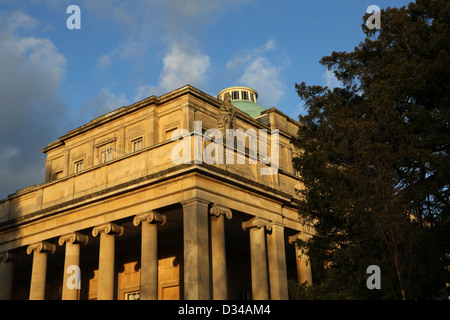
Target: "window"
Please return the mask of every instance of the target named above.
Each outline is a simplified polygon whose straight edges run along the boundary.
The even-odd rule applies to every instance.
[[[241,91],[241,95],[243,100],[249,100],[248,96],[248,92],[246,91]]]
[[[55,173],[55,180],[58,180],[62,178],[63,176],[63,171],[59,171]]]
[[[239,98],[239,91],[232,91],[232,99],[234,100],[238,100]]]
[[[254,94],[252,93],[250,93],[250,95],[251,101],[256,103],[254,98]]]
[[[112,149],[110,145],[107,145],[101,152],[101,163],[105,163],[112,160]]]
[[[171,140],[172,136],[172,134],[179,128],[174,128],[169,130],[168,129],[165,133],[166,137],[167,140]]]
[[[143,139],[141,138],[137,139],[136,139],[132,141],[132,152],[136,152],[142,149],[143,149]]]
[[[125,293],[125,300],[140,300],[140,292],[138,291],[133,292]]]
[[[76,173],[80,172],[84,170],[84,160],[80,160],[80,161],[75,162],[74,168],[74,172]]]

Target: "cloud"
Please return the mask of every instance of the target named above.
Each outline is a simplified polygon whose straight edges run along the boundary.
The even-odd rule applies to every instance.
[[[38,25],[38,21],[32,17],[20,11],[14,11],[8,19],[6,26],[6,28],[10,31],[16,31],[19,29],[33,29]],[[6,13],[2,13],[3,16]],[[5,19],[5,17],[2,18]]]
[[[208,55],[202,54],[187,44],[173,43],[168,53],[163,58],[163,67],[160,76],[158,86],[142,85],[138,87],[136,99],[140,100],[151,95],[159,95],[173,90],[188,84],[195,86],[200,86],[207,82],[207,73],[210,66],[210,58]]]
[[[73,121],[79,124],[83,124],[88,122],[93,119],[106,114],[123,106],[126,106],[130,104],[130,102],[123,94],[119,95],[114,93],[107,87],[103,87],[98,94],[94,97],[86,101],[77,114],[78,119]]]
[[[266,107],[271,107],[276,105],[281,99],[286,91],[286,87],[282,81],[283,71],[289,64],[289,60],[283,57],[280,59],[277,55],[277,42],[272,39],[267,41],[264,45],[254,48],[242,50],[226,63],[226,68],[229,74],[235,74],[238,79],[238,84],[250,87],[258,91],[259,95],[258,103]]]
[[[111,59],[111,57],[109,55],[105,54],[97,61],[97,68],[100,69],[104,69],[110,66],[112,62]]]
[[[60,86],[66,71],[67,61],[54,44],[48,39],[27,36],[22,34],[37,27],[39,23],[34,18],[22,12],[18,11],[11,13],[0,13],[0,78],[0,148],[2,155],[0,159],[0,199],[20,188],[33,184],[43,183],[44,179],[44,156],[39,150],[57,137],[64,121],[66,108],[60,96]]]
[[[113,28],[118,40],[116,47],[99,58],[98,66],[109,66],[120,60],[124,60],[134,62],[138,61],[143,64],[148,63],[149,57],[153,59],[160,59],[165,54],[165,48],[173,53],[175,44],[179,47],[188,48],[191,55],[198,56],[199,52],[191,52],[199,47],[197,42],[187,46],[188,41],[201,38],[202,33],[228,13],[258,0],[171,0],[120,0],[85,0],[83,6],[89,14],[96,18],[97,23]]]
[[[336,87],[340,87],[341,85],[341,84],[334,74],[334,71],[326,69],[325,74],[324,72],[323,77],[325,81],[325,86],[326,86],[331,90]]]
[[[191,83],[194,85],[201,83],[204,79],[206,73],[210,65],[210,60],[209,56],[193,51],[193,49],[179,44],[173,44],[170,52],[163,58],[163,69],[160,82],[163,89],[167,91],[183,85],[187,83]]]
[[[238,81],[242,84],[254,88],[259,92],[261,97],[260,101],[265,103],[267,107],[271,107],[277,104],[285,92],[285,88],[283,84],[280,80],[280,68],[271,64],[265,57],[258,57],[248,65],[243,74]]]

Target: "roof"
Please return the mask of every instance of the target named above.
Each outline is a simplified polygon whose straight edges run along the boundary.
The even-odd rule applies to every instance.
[[[246,100],[230,100],[233,105],[233,106],[242,111],[248,114],[253,118],[260,116],[261,112],[266,110],[267,109],[253,102]]]

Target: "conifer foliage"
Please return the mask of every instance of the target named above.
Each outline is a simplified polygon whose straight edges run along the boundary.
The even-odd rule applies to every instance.
[[[364,24],[369,14],[364,15],[362,27],[366,38],[351,52],[334,52],[319,62],[334,72],[342,86],[333,89],[302,83],[296,85],[296,89],[307,110],[307,114],[299,116],[301,127],[293,143],[299,149],[299,156],[294,159],[294,166],[299,173],[303,184],[299,213],[302,220],[314,226],[314,236],[308,241],[298,242],[311,258],[314,286],[297,288],[296,293],[304,298],[373,299],[429,299],[448,298],[446,283],[449,283],[450,225],[449,205],[450,189],[450,2],[446,0],[418,0],[402,8],[388,8],[381,11],[381,29],[370,29]],[[368,289],[366,269],[371,265],[378,265],[381,271],[381,289]]]

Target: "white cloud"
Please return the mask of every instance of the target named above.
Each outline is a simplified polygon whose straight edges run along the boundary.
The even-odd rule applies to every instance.
[[[8,28],[12,31],[16,31],[19,29],[31,29],[35,28],[38,24],[38,21],[34,18],[26,14],[21,11],[16,11],[12,13],[8,19],[7,24],[7,28]],[[2,13],[3,15],[6,13]]]
[[[239,82],[244,85],[256,89],[259,93],[261,98],[259,101],[264,103],[266,107],[271,107],[275,106],[284,94],[285,90],[283,83],[279,80],[280,76],[280,68],[271,64],[269,60],[263,57],[258,57],[250,63],[245,70],[243,75],[239,78]]]
[[[276,41],[272,39],[268,41],[267,42],[264,46],[265,51],[272,50],[276,49]]]
[[[210,65],[210,60],[209,56],[195,52],[190,48],[186,46],[181,46],[178,44],[173,44],[171,50],[163,59],[163,69],[161,79],[161,87],[168,91],[188,83],[195,85],[204,81],[205,75]]]
[[[67,63],[66,59],[50,39],[23,35],[25,32],[34,31],[38,24],[35,18],[19,11],[10,14],[0,13],[0,82],[1,111],[0,124],[0,148],[3,154],[0,158],[0,199],[22,187],[43,182],[44,178],[44,167],[43,156],[40,150],[60,134],[60,129],[65,117],[66,108],[61,98],[61,84],[65,74]]]
[[[171,47],[169,52],[163,57],[163,68],[159,78],[159,82],[157,86],[145,85],[138,86],[136,99],[140,100],[152,95],[159,95],[173,90],[188,84],[195,86],[200,86],[205,83],[206,83],[208,70],[210,66],[210,57],[197,51],[186,44],[174,43]]]
[[[226,67],[227,71],[231,74],[237,74],[238,84],[250,87],[258,91],[259,95],[258,103],[266,107],[273,107],[280,101],[286,90],[285,86],[281,80],[283,70],[290,62],[286,59],[281,59],[280,63],[274,63],[272,59],[278,60],[278,57],[272,57],[269,53],[276,54],[277,42],[272,39],[267,41],[264,45],[255,48],[244,50],[240,52],[227,62]]]
[[[82,109],[84,111],[79,114],[85,119],[80,119],[80,121],[88,121],[96,117],[103,115],[119,108],[130,104],[130,101],[123,95],[118,95],[110,91],[107,87],[103,87],[97,96],[91,99],[87,100],[85,104]]]
[[[328,67],[323,75],[323,77],[325,81],[325,86],[326,86],[331,90],[336,87],[340,87],[340,85],[341,85],[339,81],[332,70],[328,70]]]
[[[85,0],[83,6],[89,14],[96,17],[95,22],[113,28],[118,35],[118,42],[115,48],[98,59],[97,66],[111,66],[120,60],[131,61],[145,66],[149,60],[159,59],[174,60],[162,62],[165,69],[161,74],[160,83],[151,85],[145,83],[138,88],[138,96],[142,97],[151,88],[163,89],[175,87],[183,82],[198,83],[196,74],[204,71],[201,66],[195,65],[188,70],[190,66],[180,66],[184,69],[180,71],[172,69],[171,65],[176,64],[176,59],[183,59],[181,51],[177,53],[177,49],[187,49],[185,56],[194,58],[193,63],[206,63],[208,68],[210,63],[208,56],[200,53],[197,48],[198,44],[185,44],[194,39],[198,39],[205,29],[212,25],[222,18],[230,19],[227,14],[258,0],[169,0],[108,0]],[[161,48],[164,48],[169,45],[169,52],[161,59]],[[146,79],[142,82],[151,82]]]
[[[111,59],[111,57],[109,55],[105,54],[97,61],[97,68],[102,69],[104,69],[110,66],[112,62]]]

